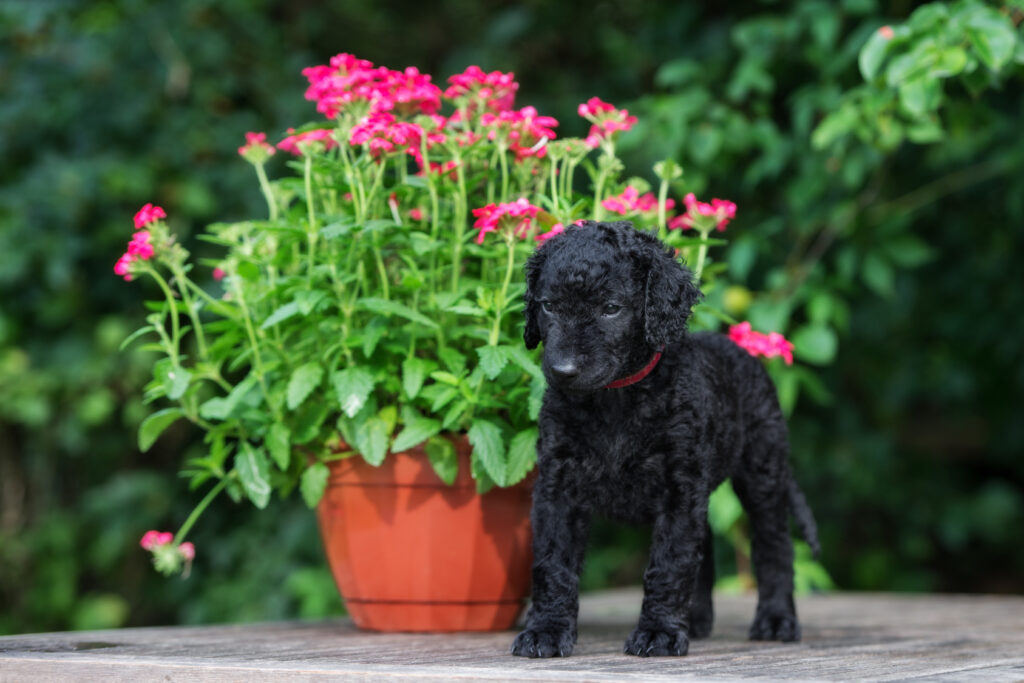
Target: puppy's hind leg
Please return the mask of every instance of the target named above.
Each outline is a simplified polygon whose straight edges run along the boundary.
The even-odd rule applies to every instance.
[[[787,460],[787,451],[784,426],[780,434],[761,435],[750,444],[743,458],[743,471],[733,476],[734,488],[749,517],[752,531],[752,556],[758,587],[758,605],[749,636],[753,640],[798,641],[801,635],[793,598],[793,549],[788,525],[790,472]]]

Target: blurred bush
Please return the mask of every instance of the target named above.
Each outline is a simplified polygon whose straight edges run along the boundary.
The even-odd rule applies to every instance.
[[[574,107],[592,94],[628,107],[642,120],[626,151],[637,171],[669,153],[686,167],[685,187],[735,199],[740,208],[727,261],[732,276],[770,294],[754,299],[742,286],[723,292],[732,311],[762,329],[789,329],[807,365],[782,382],[781,397],[792,413],[793,460],[822,528],[825,565],[841,588],[983,591],[1024,591],[1024,551],[1012,536],[1024,514],[1024,425],[1014,414],[1024,397],[1022,290],[1013,263],[1021,252],[1024,187],[1019,50],[997,64],[941,78],[939,91],[906,84],[919,74],[888,75],[895,59],[918,48],[919,36],[878,60],[866,81],[857,54],[883,25],[910,26],[911,3],[840,2],[736,3],[707,10],[696,3],[470,3],[421,4],[260,0],[100,0],[84,3],[11,0],[0,7],[0,275],[0,632],[327,615],[341,610],[324,567],[313,518],[298,501],[277,502],[261,515],[219,500],[196,533],[197,559],[191,579],[165,581],[152,572],[136,542],[145,529],[171,527],[185,516],[192,500],[173,474],[182,457],[198,447],[188,428],[172,429],[145,458],[134,447],[148,357],[116,350],[127,331],[140,325],[139,296],[111,273],[136,209],[149,200],[169,208],[174,229],[185,236],[207,221],[240,218],[260,209],[257,188],[234,152],[246,130],[267,130],[271,137],[314,116],[299,70],[344,50],[397,68],[413,64],[441,79],[471,64],[516,72],[524,98],[560,120],[563,134],[585,133]],[[596,530],[584,585],[637,581],[645,560],[645,538],[611,524]],[[975,54],[980,36],[1004,35],[977,19],[940,46]],[[990,3],[1020,43],[1021,9]],[[724,572],[742,571],[745,558],[717,549]]]

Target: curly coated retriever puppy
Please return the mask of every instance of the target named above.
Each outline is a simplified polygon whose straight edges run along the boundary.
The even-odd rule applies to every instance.
[[[728,477],[748,514],[753,533],[752,552],[758,585],[758,606],[749,634],[751,639],[793,641],[801,637],[793,599],[793,553],[788,525],[790,511],[815,553],[818,547],[814,519],[788,465],[787,430],[773,384],[761,363],[721,334],[685,332],[689,313],[701,294],[690,273],[659,240],[626,222],[586,223],[568,229],[538,249],[527,264],[525,343],[531,349],[544,342],[542,367],[549,384],[539,418],[538,475],[533,494],[533,601],[524,629],[512,644],[512,654],[533,657],[569,656],[577,639],[578,585],[591,517],[598,513],[629,522],[653,524],[652,546],[644,580],[644,596],[639,623],[625,643],[625,653],[643,656],[686,655],[690,637],[704,638],[712,632],[714,567],[707,513],[709,494]]]

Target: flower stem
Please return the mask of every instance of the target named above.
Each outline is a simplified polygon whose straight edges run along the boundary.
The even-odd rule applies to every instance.
[[[669,183],[667,179],[663,178],[659,186],[658,203],[658,226],[659,238],[664,240],[667,235],[667,206],[667,196],[669,187]]]
[[[310,154],[306,154],[304,166],[304,181],[306,197],[308,222],[307,236],[308,242],[307,265],[307,282],[311,285],[313,277],[316,245],[318,235],[312,187],[312,172],[311,168],[312,158]]]
[[[175,546],[183,541],[194,524],[209,505],[226,486],[229,478],[225,475],[214,488],[210,490],[207,494],[193,510],[189,516],[178,530],[172,542]]]
[[[700,284],[703,270],[708,249],[707,241],[711,230],[711,228],[707,228],[709,229],[700,231],[701,238],[702,242],[699,247],[697,262],[695,269],[695,279],[698,285]]]
[[[180,331],[177,310],[177,306],[172,292],[168,284],[155,268],[147,265],[146,270],[154,279],[161,288],[167,299],[169,307],[172,326],[172,339],[173,353],[172,362],[175,367],[179,366],[180,346]]]
[[[277,220],[278,214],[277,204],[273,196],[273,192],[268,180],[263,163],[254,164],[261,188],[263,194],[268,206],[270,220],[273,221]]]

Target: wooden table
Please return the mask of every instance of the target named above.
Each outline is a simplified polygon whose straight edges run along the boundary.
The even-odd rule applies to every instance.
[[[754,609],[754,596],[716,596],[717,620],[711,639],[692,642],[688,657],[642,659],[621,654],[622,645],[639,611],[640,590],[628,589],[583,596],[579,640],[573,657],[542,660],[519,659],[508,654],[513,632],[448,635],[380,634],[357,631],[347,619],[318,622],[292,622],[198,627],[137,628],[102,631],[20,635],[0,638],[0,681],[231,681],[376,679],[473,680],[653,680],[767,678],[773,679],[890,680],[910,679],[1008,681],[1024,681],[1024,597],[869,594],[831,594],[797,599],[804,639],[798,644],[754,643],[745,638]]]

